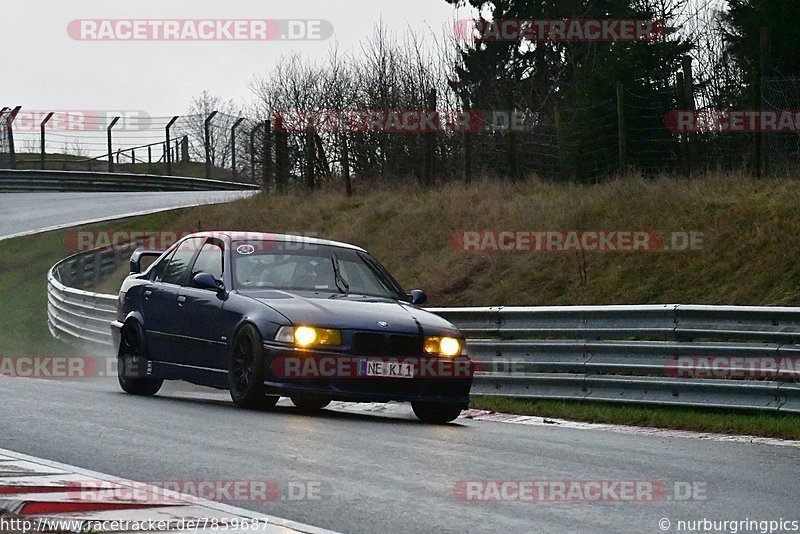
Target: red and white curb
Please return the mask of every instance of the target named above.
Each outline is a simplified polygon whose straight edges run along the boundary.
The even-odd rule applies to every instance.
[[[256,534],[261,533],[284,533],[331,534],[331,531],[239,508],[120,478],[49,461],[11,451],[0,449],[0,524],[6,514],[13,514],[19,520],[23,520],[31,531],[43,531],[49,529],[72,532],[114,533],[175,532],[210,533],[215,532]],[[103,489],[96,492],[75,490],[89,486]]]

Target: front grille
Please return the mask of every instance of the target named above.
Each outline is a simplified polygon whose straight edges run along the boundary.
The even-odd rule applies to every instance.
[[[412,335],[388,334],[365,332],[358,332],[353,335],[353,350],[355,354],[367,356],[404,357],[418,356],[422,355],[423,346],[421,337]]]

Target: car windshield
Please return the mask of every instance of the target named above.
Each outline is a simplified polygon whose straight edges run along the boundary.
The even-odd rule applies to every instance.
[[[343,247],[306,243],[264,240],[235,241],[232,251],[233,259],[233,284],[236,289],[270,289],[323,292],[347,295],[361,295],[397,299],[405,299],[405,293],[389,272],[373,258],[364,252]]]

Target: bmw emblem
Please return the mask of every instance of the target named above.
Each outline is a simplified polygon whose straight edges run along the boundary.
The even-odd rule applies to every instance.
[[[388,322],[383,321],[379,321],[377,324],[382,328],[386,328],[389,326]]]

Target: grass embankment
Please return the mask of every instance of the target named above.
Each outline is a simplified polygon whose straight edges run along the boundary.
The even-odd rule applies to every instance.
[[[175,218],[172,228],[265,230],[315,234],[364,246],[380,259],[406,288],[427,289],[431,306],[546,305],[673,303],[764,305],[800,305],[800,216],[800,190],[796,181],[762,180],[719,177],[693,180],[620,180],[589,186],[537,182],[509,183],[454,184],[428,192],[411,186],[386,186],[381,190],[346,198],[337,191],[270,197],[263,195],[225,205],[200,207]],[[465,253],[452,246],[453,233],[464,229],[607,230],[651,230],[665,233],[699,231],[704,233],[703,250],[682,252],[604,253]]]
[[[535,182],[454,184],[426,192],[412,186],[388,186],[346,198],[338,190],[275,196],[261,195],[226,205],[206,206],[95,226],[99,228],[184,231],[199,229],[261,230],[316,235],[362,245],[381,259],[405,287],[427,289],[431,306],[544,305],[679,303],[800,306],[800,264],[794,257],[800,249],[800,189],[795,181],[713,177],[694,180],[659,179],[651,181],[624,179],[592,186]],[[49,339],[46,330],[45,272],[67,253],[61,232],[0,242],[0,296],[7,305],[0,308],[0,336],[5,354],[62,354],[68,349]],[[596,422],[621,423],[800,439],[800,416],[784,414],[746,414],[686,409],[543,401],[519,401],[478,398],[474,407]],[[703,251],[577,254],[573,253],[465,253],[452,246],[453,233],[465,229],[602,230],[651,230],[665,233],[699,231],[704,233]]]

